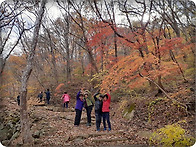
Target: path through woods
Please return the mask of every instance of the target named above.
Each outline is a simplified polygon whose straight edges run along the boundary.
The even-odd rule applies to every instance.
[[[31,129],[34,139],[34,144],[40,146],[126,146],[131,145],[135,146],[136,144],[140,146],[146,146],[146,141],[145,137],[139,137],[133,129],[127,126],[125,121],[119,117],[114,112],[118,109],[112,108],[110,114],[112,127],[112,131],[103,131],[103,124],[101,124],[101,131],[97,133],[95,126],[95,119],[94,110],[92,113],[92,126],[87,128],[86,123],[86,113],[85,109],[82,113],[82,117],[80,127],[75,127],[73,126],[75,116],[74,105],[64,111],[63,111],[62,107],[56,107],[51,104],[46,106],[34,104],[35,105],[30,105],[30,118],[32,123],[31,125]],[[19,107],[16,102],[12,99],[4,99],[7,103],[6,107],[3,109],[7,109],[5,111],[11,110],[13,112],[9,112],[19,115]],[[11,142],[12,145],[21,145],[21,140],[20,136]]]

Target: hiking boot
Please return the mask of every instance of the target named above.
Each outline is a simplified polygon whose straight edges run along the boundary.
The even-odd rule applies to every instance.
[[[111,131],[111,128],[108,128],[108,131]]]

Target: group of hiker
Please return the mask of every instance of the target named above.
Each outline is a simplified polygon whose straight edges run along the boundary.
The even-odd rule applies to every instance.
[[[96,130],[99,131],[100,131],[100,127],[102,118],[103,118],[103,121],[104,131],[107,130],[106,122],[107,120],[108,130],[109,132],[111,129],[110,116],[109,114],[110,110],[110,106],[111,98],[110,94],[103,91],[100,94],[100,90],[92,96],[91,96],[89,91],[82,88],[79,91],[77,94],[76,98],[75,113],[76,111],[75,117],[74,126],[79,126],[81,119],[82,111],[85,107],[87,116],[87,122],[86,126],[90,127],[91,125],[91,113],[94,107],[95,112],[96,124]],[[40,92],[37,97],[39,98],[39,102],[42,102],[43,98],[43,94],[45,93],[46,97],[46,101],[48,105],[50,102],[50,96],[51,94],[49,89],[48,89],[44,92],[40,91]],[[65,91],[61,98],[62,100],[63,106],[64,108],[68,108],[68,103],[69,105],[70,98],[69,93],[68,95]],[[20,105],[20,95],[17,96],[18,105]]]
[[[48,89],[44,92],[46,96],[46,101],[48,105],[50,102],[50,98],[51,94],[49,89]],[[43,96],[43,92],[41,90],[37,97],[41,100],[38,102],[42,102]]]
[[[76,104],[75,109],[76,113],[75,117],[74,126],[79,126],[81,118],[83,106],[86,110],[87,116],[87,126],[91,126],[91,113],[94,106],[95,108],[96,128],[97,131],[101,131],[100,130],[101,119],[103,118],[103,122],[104,130],[107,130],[106,122],[107,120],[108,127],[108,131],[112,130],[111,129],[110,117],[109,113],[110,111],[110,107],[111,97],[109,93],[100,94],[100,90],[93,96],[94,100],[92,98],[89,94],[89,92],[82,89],[77,93],[76,100]]]
[[[46,101],[48,105],[50,101],[51,94],[49,89],[48,89],[44,92],[46,95]],[[39,98],[39,102],[42,102],[43,98],[43,93],[41,90],[37,97]],[[19,95],[17,97],[17,102],[19,106],[20,104],[20,92]]]
[[[109,114],[110,110],[110,106],[111,98],[110,94],[103,91],[104,94],[101,94],[99,89],[97,93],[95,93],[93,97],[91,96],[89,91],[82,88],[79,91],[77,94],[76,98],[75,113],[76,111],[75,117],[74,126],[79,126],[81,119],[82,111],[84,107],[86,110],[87,118],[87,122],[86,126],[91,126],[91,113],[94,107],[95,112],[96,124],[96,130],[99,131],[100,131],[100,126],[102,118],[103,118],[103,121],[104,131],[107,130],[106,122],[107,120],[108,130],[109,132],[111,129],[110,116]],[[63,101],[63,107],[64,107],[68,108],[68,104],[70,100],[70,96],[66,93],[68,92],[64,92],[63,96],[61,98]]]

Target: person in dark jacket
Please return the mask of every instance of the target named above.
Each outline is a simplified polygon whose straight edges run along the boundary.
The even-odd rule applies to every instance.
[[[104,96],[98,92],[98,94],[97,92],[94,96],[95,102],[95,110],[96,124],[96,130],[99,131],[100,131],[100,127],[102,114],[102,107],[103,103],[102,100]]]
[[[19,107],[20,104],[20,92],[18,96],[17,97],[17,101]]]
[[[41,100],[38,102],[42,102],[43,94],[42,90],[38,95],[38,98]]]
[[[86,110],[87,116],[87,122],[86,126],[91,126],[91,114],[94,104],[92,99],[88,92],[89,91],[85,91],[84,96],[84,106]]]
[[[46,96],[47,104],[49,104],[50,98],[50,92],[48,88],[46,92],[45,91]]]
[[[84,96],[82,92],[81,94],[81,90],[80,90],[77,95],[76,98],[76,104],[75,109],[76,113],[75,117],[74,126],[79,126],[81,118],[83,106],[83,98]]]

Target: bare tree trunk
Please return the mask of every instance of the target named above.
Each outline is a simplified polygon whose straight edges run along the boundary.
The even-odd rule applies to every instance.
[[[93,53],[89,45],[88,44],[88,40],[86,34],[85,26],[83,20],[84,22],[82,15],[80,11],[82,10],[77,10],[72,1],[69,1],[70,6],[74,7],[73,8],[79,16],[80,18],[80,24],[78,24],[78,23],[70,14],[71,19],[75,22],[76,22],[76,23],[80,28],[81,29],[84,41],[85,49],[87,52],[89,60],[92,66],[95,70],[96,73],[100,72],[98,70],[98,68],[96,62],[93,56]]]
[[[180,65],[175,57],[175,56],[172,50],[170,50],[170,53],[169,51],[171,59],[176,63],[180,71],[180,73],[181,73],[184,80],[184,82],[188,82],[185,77],[184,73],[181,67],[180,66]]]
[[[115,55],[115,62],[117,62],[118,53],[117,40],[117,36],[114,32],[114,41]]]
[[[157,46],[156,51],[157,49],[157,55],[156,55],[158,58],[158,70],[160,70],[161,61],[161,57],[159,45],[160,41],[159,43],[160,40],[160,37],[156,37],[156,42]],[[162,84],[161,78],[162,78],[160,74],[158,77],[158,84],[160,88],[161,87],[164,91],[164,88]],[[163,92],[159,87],[158,91],[158,93],[154,96],[157,96]]]
[[[97,65],[94,59],[93,54],[92,52],[87,44],[88,43],[84,43],[86,44],[88,56],[90,61],[96,72],[97,74],[99,72],[98,69]],[[85,40],[85,42],[86,42],[86,41]]]
[[[52,59],[53,73],[55,77],[54,76],[56,84],[58,85],[58,72],[56,66],[56,62],[54,50],[51,46],[51,50],[50,50],[52,58],[51,61]]]
[[[30,130],[29,118],[27,108],[27,83],[32,71],[33,67],[33,63],[35,52],[36,47],[38,40],[39,31],[42,20],[43,14],[44,14],[44,10],[46,2],[46,0],[42,0],[40,9],[38,13],[38,17],[36,19],[35,26],[33,34],[32,44],[32,48],[31,49],[27,60],[27,64],[24,70],[22,77],[21,84],[22,82],[21,91],[21,107],[20,112],[21,118],[20,116],[21,124],[21,130],[23,143],[26,144],[32,143],[32,138]]]
[[[104,51],[102,47],[101,54],[101,70],[103,73],[104,67]]]
[[[115,62],[117,62],[118,58],[117,60],[118,55],[118,51],[117,40],[117,36],[115,32],[114,34],[114,42],[115,56]],[[117,28],[116,25],[115,17],[114,6],[114,1],[111,2],[112,6],[112,10],[113,24],[115,29]],[[118,30],[116,30],[116,31],[117,31]]]
[[[2,40],[2,31],[1,33],[2,29],[0,27],[0,87],[2,83],[2,74],[1,74],[3,71],[3,55],[2,52],[3,54]],[[1,21],[0,23],[1,25]]]
[[[162,84],[161,77],[161,75],[159,75],[158,78],[158,84],[160,88],[161,87],[164,91],[164,88]],[[162,91],[159,87],[158,91],[158,93],[154,96],[159,96],[162,92]]]
[[[67,22],[66,27],[67,28],[66,30],[67,32],[66,33],[65,42],[66,40],[66,45],[67,59],[67,82],[70,81],[71,81],[71,64],[70,59],[71,61],[70,57],[70,53],[69,42],[69,37],[68,39],[69,35],[68,37],[69,33],[70,26],[69,22],[70,23],[69,15],[67,15],[66,20],[66,24]],[[68,13],[69,11],[69,2],[68,4]]]
[[[15,43],[10,50],[5,57],[3,57],[3,53],[5,45],[8,41],[8,40],[10,37],[12,30],[10,30],[6,39],[4,39],[5,41],[4,43],[1,35],[2,28],[0,28],[0,77],[1,77],[6,64],[7,59],[8,59],[12,52],[18,44],[21,39],[22,35],[23,34],[25,30],[29,30],[28,29],[24,29],[24,26],[21,27],[23,27],[21,31],[20,32],[19,37]],[[13,26],[10,28],[13,28],[14,24]]]
[[[80,48],[79,51],[79,61],[81,64],[82,71],[82,75],[84,75],[85,70],[84,67],[84,63],[82,54]]]
[[[83,34],[84,41],[87,53],[88,53],[88,57],[91,64],[94,69],[95,69],[96,73],[100,72],[99,71],[95,60],[93,56],[93,53],[89,45],[88,44],[88,40],[86,36],[85,30],[83,29],[85,28],[84,25],[82,17],[81,20],[82,27],[81,27]]]
[[[181,73],[184,80],[184,82],[188,82],[186,78],[185,77],[184,73],[182,69],[175,56],[172,50],[169,50],[170,58],[171,56],[172,61],[176,63],[180,71],[180,73]],[[165,28],[164,30],[165,38],[167,38],[166,31],[165,32]],[[170,37],[167,37],[170,39],[171,39],[171,35]]]
[[[50,29],[45,28],[46,31],[48,35],[49,39],[49,44],[50,52],[52,57],[51,61],[52,59],[53,72],[56,84],[57,86],[58,84],[58,72],[56,67],[56,63],[54,49],[55,48],[53,44],[51,34],[49,30]]]
[[[67,81],[70,81],[71,79],[71,65],[70,58],[70,54],[71,53],[67,52]]]

